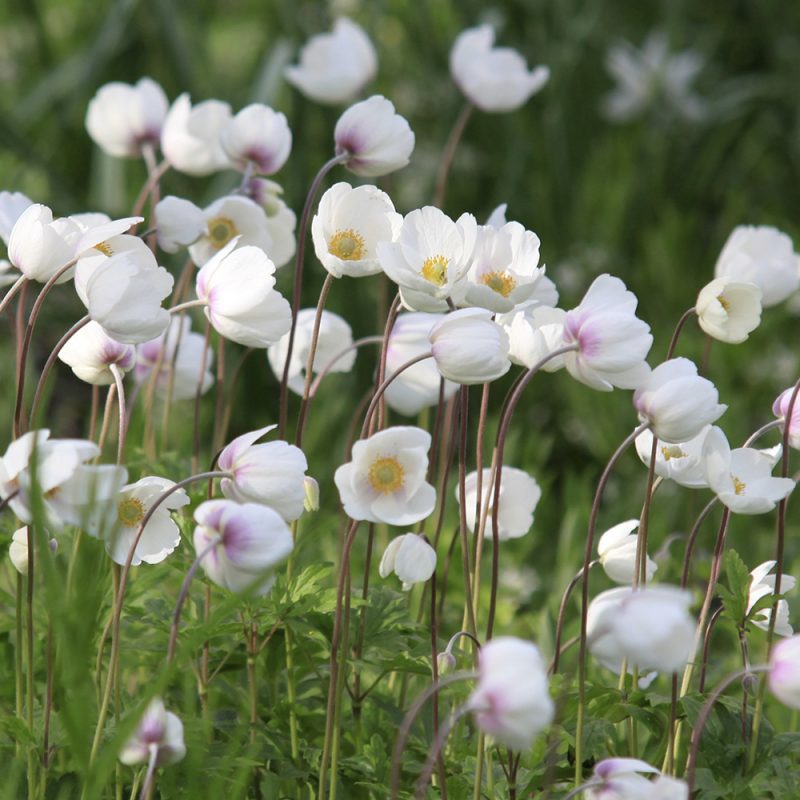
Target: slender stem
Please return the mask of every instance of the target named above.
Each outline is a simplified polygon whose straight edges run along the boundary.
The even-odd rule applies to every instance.
[[[693,307],[684,312],[680,318],[674,330],[672,337],[670,341],[665,360],[670,360],[673,356],[681,333],[685,325],[695,314],[695,308]]]
[[[462,567],[464,586],[464,593],[465,613],[469,631],[477,638],[477,630],[472,596],[471,575],[467,530],[466,509],[466,476],[468,413],[468,386],[462,386],[460,390],[460,403],[459,426],[460,431],[458,472],[459,476],[459,535],[462,553]]]
[[[200,409],[203,390],[204,377],[206,369],[211,331],[211,323],[207,320],[205,328],[205,335],[203,347],[203,351],[194,401],[193,432],[193,444],[192,471],[195,472],[199,467],[201,444],[200,419]]]
[[[165,158],[154,170],[150,170],[147,178],[138,196],[131,213],[132,216],[140,216],[148,197],[159,182],[161,177],[168,171],[171,165]],[[137,226],[133,226],[131,233],[133,234]]]
[[[34,728],[34,703],[35,699],[34,688],[34,608],[35,547],[34,525],[30,524],[27,529],[28,562],[26,602],[26,691],[27,699],[26,710],[27,714],[26,719],[29,731],[32,735]],[[35,747],[28,745],[28,793],[30,798],[35,797],[35,784],[36,758]]]
[[[431,665],[432,679],[434,686],[439,682],[438,665],[438,638],[436,584],[436,577],[435,572],[430,579],[430,621],[431,643]],[[440,753],[437,760],[438,776],[442,800],[447,800],[447,787],[444,760]],[[434,738],[438,736],[440,722],[439,711],[439,700],[438,693],[434,693],[432,703],[432,722]],[[454,640],[448,643],[448,651]]]
[[[561,642],[563,634],[564,621],[566,616],[566,609],[573,590],[585,575],[582,568],[570,581],[562,596],[559,608],[556,627],[554,647],[554,655],[549,670],[549,674],[555,674],[558,670],[559,663],[562,650],[561,646]],[[595,560],[590,562],[590,568],[599,563]]]
[[[659,440],[653,432],[645,495],[637,532],[637,540],[635,561],[636,565],[633,584],[634,588],[645,584],[647,579],[647,548],[650,511],[652,500],[656,461]]]
[[[700,667],[700,672],[698,684],[698,691],[701,695],[705,690],[706,672],[709,660],[709,655],[711,640],[714,628],[722,613],[724,607],[720,606],[711,616],[706,627],[704,634]]]
[[[465,703],[459,708],[454,711],[439,731],[435,739],[416,785],[416,792],[415,797],[418,800],[424,796],[434,768],[440,756],[441,751],[450,734],[457,722],[471,710],[469,703]]]
[[[328,793],[328,800],[336,800],[338,783],[337,779],[340,748],[341,744],[341,730],[342,700],[345,683],[349,647],[351,614],[351,574],[348,568],[344,597],[344,605],[339,663],[335,688],[335,699],[331,749],[331,763],[330,770],[331,776]]]
[[[360,348],[365,345],[380,344],[384,341],[384,336],[374,335],[355,340],[351,345],[345,348],[332,357],[316,375],[310,387],[308,401],[310,404],[319,389],[323,379],[329,375],[337,363],[349,353]]]
[[[220,335],[217,339],[216,393],[215,391],[215,403],[214,426],[212,438],[212,447],[215,452],[220,451],[224,445],[224,440],[221,435],[223,422],[224,423],[226,374],[226,339]]]
[[[112,364],[108,366],[114,377],[118,398],[119,420],[117,462],[118,465],[123,463],[124,450],[127,436],[127,418],[125,396],[122,373],[116,364]]]
[[[439,208],[443,206],[449,172],[458,145],[463,134],[474,107],[471,103],[467,102],[462,108],[452,128],[445,146],[439,165],[436,178],[434,200],[433,204]]]
[[[147,770],[143,784],[139,800],[148,800],[152,795],[152,791],[154,787],[154,777],[158,754],[158,746],[155,744],[149,744],[150,753]]]
[[[46,645],[46,682],[44,716],[42,759],[43,770],[42,781],[42,793],[46,787],[46,775],[50,759],[50,728],[53,703],[53,676],[54,670],[53,647],[53,635],[52,622],[48,622]]]
[[[204,307],[208,305],[208,301],[199,299],[192,300],[180,303],[168,309],[169,314],[175,314],[194,308]]]
[[[108,390],[101,427],[98,439],[98,447],[101,455],[105,446],[106,440],[111,426],[112,412],[116,395],[116,384],[111,384]]]
[[[23,665],[24,619],[24,591],[25,577],[20,573],[16,572],[15,633],[15,684],[16,716],[22,722],[25,717],[24,703],[25,699],[25,673]],[[19,759],[21,753],[21,742],[17,738],[15,751]]]
[[[0,313],[4,312],[8,306],[10,302],[16,295],[21,288],[25,285],[28,280],[25,275],[20,275],[19,277],[6,293],[0,302]]]
[[[476,437],[476,498],[475,521],[473,533],[473,570],[472,581],[473,597],[472,601],[476,614],[479,607],[479,602],[482,555],[485,530],[485,525],[482,525],[482,510],[484,490],[483,483],[483,466],[484,444],[490,389],[491,384],[487,382],[483,384]],[[490,472],[490,477],[493,473],[493,468]]]
[[[385,323],[383,340],[376,377],[376,388],[385,380],[388,357],[388,349],[391,333],[394,327],[399,311],[401,304],[401,298],[399,290],[390,306]],[[386,410],[385,409],[385,396],[381,395],[378,411],[378,428],[383,429],[385,425]]]
[[[95,438],[98,414],[99,410],[100,389],[99,385],[94,384],[92,387],[91,406],[88,436],[87,438],[93,442]]]
[[[361,661],[366,630],[368,591],[369,593],[370,573],[375,535],[375,523],[369,523],[363,581],[361,596],[362,604],[360,612],[359,624],[353,656],[356,662]],[[353,716],[360,733],[361,717],[361,708],[360,675],[357,669],[354,677],[353,704]]]

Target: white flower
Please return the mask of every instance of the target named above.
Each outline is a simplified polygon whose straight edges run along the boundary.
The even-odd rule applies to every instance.
[[[704,467],[703,446],[711,426],[705,426],[695,437],[684,442],[672,443],[659,442],[656,449],[655,473],[662,478],[672,480],[676,483],[687,488],[708,488]],[[643,464],[649,467],[652,450],[653,434],[651,430],[645,430],[636,437],[635,444],[636,450]]]
[[[718,403],[718,392],[713,383],[698,375],[696,364],[685,358],[674,358],[659,365],[649,374],[634,392],[633,403],[641,422],[649,424],[657,437],[666,442],[682,442],[693,438],[699,434],[705,426],[716,421],[728,407]]]
[[[708,434],[704,443],[703,454],[708,485],[717,495],[718,499],[734,513],[759,514],[770,511],[795,488],[794,481],[788,478],[775,478],[770,475],[776,461],[768,453],[752,448],[739,448],[731,450],[724,433],[714,426]]]
[[[769,574],[777,562],[773,560],[763,563],[750,572],[751,580],[749,588],[746,613],[749,613],[758,600],[775,592],[776,576]],[[780,636],[790,636],[794,633],[789,620],[789,608],[786,600],[782,599],[777,601],[777,616],[773,632]],[[772,607],[760,610],[752,622],[755,626],[765,631],[769,629],[770,622],[772,615]],[[781,573],[780,590],[781,595],[795,588],[796,580],[793,576]]]
[[[316,479],[310,476],[305,476],[304,481],[304,510],[307,512],[314,512],[319,510],[320,504],[320,498],[319,485]]]
[[[722,250],[715,266],[715,277],[743,283],[756,284],[762,291],[761,304],[765,309],[780,303],[796,291],[800,285],[800,270],[798,266],[798,255],[794,252],[792,240],[788,235],[771,226],[737,226],[731,233]]]
[[[160,477],[149,476],[122,487],[117,497],[115,524],[105,538],[105,547],[110,557],[118,564],[124,565],[137,534],[139,525],[154,503],[164,491],[174,486],[174,482]],[[136,547],[131,564],[137,566],[143,561],[150,564],[160,563],[180,544],[180,530],[169,513],[188,504],[190,499],[183,489],[179,489],[168,496],[158,507],[149,520]]]
[[[208,100],[192,106],[189,95],[185,92],[176,99],[169,110],[162,129],[161,142],[162,151],[172,166],[178,171],[197,176],[206,175],[231,167],[230,159],[223,149],[220,140],[221,131],[231,117],[231,110],[229,104],[216,100]]]
[[[28,527],[24,526],[16,530],[12,537],[12,541],[9,547],[9,557],[14,567],[21,575],[28,575]]]
[[[21,192],[16,192],[0,191],[0,238],[8,245],[11,233],[16,222],[25,210],[34,203],[33,201]]]
[[[606,531],[599,539],[597,549],[600,563],[609,578],[617,583],[624,584],[633,584],[637,572],[636,557],[638,536],[633,533],[639,526],[639,519],[631,519],[616,525]],[[646,555],[646,581],[651,581],[658,566]]]
[[[245,346],[263,348],[276,343],[291,327],[291,308],[285,298],[275,290],[275,266],[260,248],[251,246],[235,249],[238,240],[232,240],[198,271],[196,283],[197,297],[206,303],[205,312],[212,325],[222,336]]]
[[[162,88],[150,78],[142,78],[134,85],[118,82],[108,83],[101,87],[90,102],[87,111],[85,122],[88,133],[95,143],[109,155],[117,157],[136,157],[141,155],[143,144],[158,145],[168,108],[168,101]]]
[[[253,103],[240,110],[236,115],[227,121],[221,131],[220,140],[222,147],[235,167],[246,172],[248,164],[252,164],[258,173],[268,175],[275,173],[285,164],[291,150],[292,142],[292,135],[285,115],[263,104]]]
[[[313,36],[300,51],[300,65],[287,67],[284,72],[286,79],[309,98],[321,103],[332,104],[344,103],[354,98],[375,75],[377,68],[377,56],[369,38],[360,26],[346,18],[338,18],[334,24],[332,32]]]
[[[379,567],[379,573],[382,578],[388,577],[393,571],[401,581],[403,590],[410,591],[415,583],[424,583],[432,577],[435,571],[437,560],[436,550],[421,536],[414,533],[409,533],[393,538],[384,552]]]
[[[589,800],[688,800],[688,786],[684,781],[659,774],[659,770],[647,763],[638,759],[628,758],[608,758],[596,763],[593,773],[593,778],[586,787],[585,796]],[[638,773],[649,773],[657,776],[655,780],[651,781]]]
[[[546,669],[538,649],[534,644],[514,637],[497,637],[486,643],[481,649],[478,656],[479,672],[478,684],[466,702],[475,715],[478,726],[496,741],[514,750],[527,750],[537,735],[549,725],[554,716],[555,707],[549,693]]]
[[[465,385],[484,383],[499,378],[510,369],[511,363],[508,357],[509,341],[504,329],[492,320],[492,312],[481,308],[466,308],[449,313],[433,327],[429,334],[431,349],[437,368],[443,377]]]
[[[348,324],[341,316],[323,309],[312,370],[315,374],[325,367],[337,356],[353,344],[352,330]],[[299,310],[297,317],[294,345],[289,366],[288,379],[289,389],[299,395],[303,395],[306,379],[306,370],[316,313],[316,308]],[[277,343],[270,346],[267,352],[269,363],[277,379],[281,380],[288,350],[288,332]],[[345,373],[350,372],[356,360],[356,351],[353,349],[343,355],[334,362],[329,371]]]
[[[768,684],[771,692],[786,706],[796,710],[800,710],[800,635],[795,635],[778,642],[772,649],[769,663]]]
[[[498,540],[503,541],[524,536],[530,529],[533,523],[535,509],[541,497],[541,489],[535,479],[523,470],[504,465],[502,470],[498,512]],[[466,475],[465,484],[465,501],[466,521],[469,531],[474,534],[476,527],[477,491],[477,470]],[[481,496],[481,507],[489,500],[487,515],[486,530],[490,537],[493,533],[492,516],[494,504],[494,487],[491,468],[483,468],[482,473]],[[457,485],[455,491],[456,500],[460,503],[460,491]]]
[[[91,321],[72,336],[58,353],[58,358],[69,366],[78,378],[93,385],[107,385],[114,382],[114,377],[109,367],[114,364],[124,373],[132,369],[136,361],[136,351],[132,345],[120,343],[108,336],[97,322]]]
[[[182,247],[187,247],[201,237],[206,232],[206,225],[203,211],[190,201],[170,195],[161,200],[155,207],[155,220],[157,228],[158,245],[164,252],[175,253]]]
[[[305,491],[305,472],[308,467],[306,457],[299,448],[282,441],[254,444],[257,440],[277,426],[271,425],[242,435],[230,442],[221,452],[217,461],[219,469],[232,473],[233,477],[221,479],[221,490],[226,497],[241,503],[254,502],[265,504],[276,510],[288,523],[298,519],[304,511]]]
[[[0,259],[0,288],[9,286],[15,283],[20,277],[19,273],[15,270],[13,268],[10,262],[4,259]]]
[[[544,86],[549,77],[549,69],[544,66],[538,66],[529,72],[525,59],[515,50],[508,48],[492,48],[496,34],[490,24],[465,30],[457,37],[450,54],[450,69],[452,77],[469,101],[485,112],[503,112],[512,111],[520,107]]]
[[[352,519],[386,523],[392,525],[408,525],[426,518],[434,509],[436,498],[435,488],[425,481],[431,437],[426,431],[415,427],[396,426],[376,433],[367,439],[357,441],[352,447],[352,461],[340,466],[335,472],[334,479],[345,511]]]
[[[789,421],[789,433],[788,442],[789,446],[796,449],[800,449],[800,394],[799,392],[792,409],[791,419]],[[775,401],[773,405],[772,410],[776,417],[784,420],[784,428],[786,425],[786,420],[792,395],[794,392],[794,387],[790,387],[782,392]]]
[[[566,353],[564,357],[565,366],[573,377],[591,387],[603,391],[610,391],[614,387],[631,389],[637,387],[650,371],[645,359],[652,344],[649,326],[634,315],[638,301],[620,279],[604,274],[595,279],[580,304],[565,315],[562,345],[577,345],[577,351]]]
[[[186,751],[183,735],[183,726],[180,720],[174,713],[166,711],[163,702],[160,698],[154,698],[148,706],[132,737],[127,741],[118,757],[122,763],[131,766],[148,763],[151,757],[152,750],[156,749],[155,766],[167,766],[181,761],[185,756]]]
[[[203,503],[195,510],[194,517],[197,523],[194,533],[194,546],[198,556],[206,552],[200,563],[207,575],[214,583],[235,593],[252,592],[258,596],[269,592],[275,579],[273,569],[288,557],[293,548],[292,534],[283,518],[274,510],[264,505],[249,503],[240,504],[229,500],[211,500]]]
[[[245,188],[246,195],[263,208],[267,216],[267,230],[272,240],[269,255],[278,269],[291,261],[296,251],[296,240],[295,236],[296,220],[296,213],[286,205],[281,196],[283,192],[282,187],[274,181],[259,177],[253,177],[248,182]]]
[[[696,303],[695,309],[701,329],[711,337],[727,343],[740,343],[746,340],[751,332],[758,327],[761,317],[761,290],[756,284],[736,282],[723,277],[713,280],[700,291]]]
[[[395,112],[394,105],[383,96],[375,95],[348,108],[339,119],[334,129],[335,151],[337,156],[348,154],[345,166],[355,174],[368,177],[376,177],[391,173],[407,165],[414,148],[415,138],[406,119]]]
[[[313,217],[311,228],[316,256],[328,272],[338,278],[344,275],[360,277],[381,272],[376,250],[379,243],[394,241],[398,236],[403,220],[402,216],[395,212],[394,205],[388,195],[374,186],[366,185],[353,188],[348,183],[340,182],[328,189],[321,198],[317,213]]]
[[[540,304],[530,310],[526,309],[500,316],[496,319],[504,328],[509,338],[509,358],[514,363],[530,368],[541,362],[556,350],[563,346],[565,311]],[[550,359],[541,367],[544,371],[553,372],[565,366],[564,354]]]
[[[405,416],[415,416],[424,408],[438,404],[442,377],[432,358],[417,363],[400,373],[389,385],[385,392],[386,402],[392,409]],[[392,375],[404,364],[416,357],[430,352],[429,332],[444,315],[413,312],[398,315],[389,337],[386,353],[386,376]],[[444,380],[444,400],[450,399],[458,388],[458,384]]]

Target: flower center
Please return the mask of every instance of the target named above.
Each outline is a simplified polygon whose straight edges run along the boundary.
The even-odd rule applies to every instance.
[[[489,287],[490,289],[504,297],[508,297],[511,292],[516,288],[516,281],[509,275],[505,272],[494,271],[482,275],[480,279],[482,283]]]
[[[720,304],[727,313],[730,309],[730,305],[729,301],[725,299],[723,295],[718,295],[717,299]]]
[[[731,474],[731,478],[733,482],[735,494],[737,495],[741,495],[745,494],[746,488],[746,484],[742,481],[735,475]]]
[[[404,485],[404,469],[400,463],[393,457],[383,457],[375,460],[370,467],[369,472],[369,480],[372,487],[375,491],[384,494],[394,493]]]
[[[209,221],[207,227],[209,240],[212,247],[216,249],[221,249],[235,236],[240,233],[231,219],[224,217],[216,217]]]
[[[447,268],[450,260],[440,254],[429,258],[424,261],[421,271],[422,277],[431,283],[439,287],[444,286],[447,280]]]
[[[137,498],[127,498],[118,503],[118,521],[125,527],[134,527],[145,517],[145,510],[143,504]]]
[[[664,460],[668,462],[672,459],[678,459],[686,457],[686,453],[681,450],[679,446],[675,445],[668,446],[662,446],[661,450]]]
[[[108,257],[114,256],[114,250],[106,240],[95,245],[94,244],[94,249],[99,251]]]
[[[351,229],[346,229],[337,231],[330,240],[328,249],[329,253],[343,260],[359,260],[365,257],[366,248],[363,237],[357,232]]]

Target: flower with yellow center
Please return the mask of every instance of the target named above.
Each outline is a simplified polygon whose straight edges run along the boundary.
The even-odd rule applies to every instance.
[[[404,483],[404,469],[397,459],[392,457],[382,457],[376,459],[369,468],[369,481],[373,489],[377,492],[384,494],[388,494],[396,491],[402,487]]]
[[[235,224],[231,219],[219,216],[209,220],[207,224],[208,236],[208,241],[211,247],[218,250],[225,246],[230,240],[239,234],[239,232]]]
[[[701,329],[711,337],[727,343],[740,343],[747,339],[749,335],[760,323],[762,304],[762,290],[753,283],[736,282],[726,277],[719,277],[707,284],[700,292],[697,299],[695,309]]]
[[[336,257],[346,261],[361,260],[364,256],[366,251],[364,239],[358,232],[352,229],[338,230],[330,240],[328,246],[328,252]]]
[[[141,501],[133,497],[128,497],[118,503],[117,509],[118,515],[118,522],[125,527],[132,527],[139,524],[145,515],[144,507]]]
[[[421,270],[422,276],[429,282],[439,287],[444,286],[447,281],[447,269],[449,261],[445,256],[437,255],[426,259],[423,263]]]
[[[507,272],[493,271],[495,272],[486,273],[480,277],[480,281],[489,288],[506,299],[516,287],[517,283]]]

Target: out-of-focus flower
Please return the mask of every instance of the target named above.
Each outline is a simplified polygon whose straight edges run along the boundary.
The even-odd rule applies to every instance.
[[[704,441],[703,454],[706,476],[709,486],[717,495],[718,499],[734,513],[751,514],[761,514],[772,510],[778,502],[788,496],[795,487],[794,481],[788,478],[777,478],[770,476],[776,461],[768,454],[753,448],[739,448],[731,450],[724,433],[718,428],[712,427]]]
[[[606,531],[599,539],[597,549],[600,563],[607,575],[614,581],[621,584],[633,584],[637,572],[636,557],[638,536],[633,533],[639,526],[639,519],[631,519],[616,525]],[[655,562],[646,555],[646,581],[651,581],[658,567]]]
[[[495,32],[490,25],[483,25],[463,31],[457,38],[450,52],[450,69],[453,79],[470,102],[485,112],[508,112],[519,108],[545,85],[549,77],[549,68],[540,65],[529,71],[525,60],[515,49],[494,47]]]
[[[614,387],[632,389],[640,385],[650,370],[645,360],[653,341],[649,326],[635,315],[637,299],[618,278],[605,274],[595,279],[580,304],[565,315],[562,345],[577,345],[577,351],[564,354],[564,365],[573,377],[591,387],[603,391],[611,391]]]
[[[701,329],[711,337],[727,343],[740,343],[746,340],[751,332],[758,327],[761,317],[761,289],[754,284],[736,282],[723,277],[712,281],[702,289],[698,296],[695,309]]]
[[[21,192],[0,191],[0,238],[8,245],[11,233],[15,224],[24,211],[33,204],[33,201]]]
[[[269,179],[258,177],[253,177],[248,182],[245,188],[246,195],[263,208],[267,216],[267,229],[272,241],[270,250],[268,254],[278,269],[290,262],[296,251],[296,240],[295,236],[296,220],[296,213],[289,208],[282,198],[283,190],[279,184]]]
[[[120,762],[131,766],[149,763],[153,750],[156,750],[155,767],[167,766],[179,762],[185,757],[186,749],[183,736],[183,726],[180,720],[174,713],[166,711],[163,702],[160,698],[154,698],[148,706],[132,737],[127,741],[119,755]]]
[[[530,529],[533,523],[535,509],[541,497],[541,489],[535,479],[523,470],[504,465],[502,470],[498,511],[498,540],[503,541],[524,536]],[[465,478],[465,509],[467,526],[470,532],[475,533],[478,492],[477,487],[478,472],[473,471]],[[481,503],[482,507],[489,499],[487,515],[486,531],[489,536],[493,535],[492,515],[494,504],[494,485],[492,481],[492,470],[485,467],[482,471],[481,494]],[[456,500],[460,503],[460,493],[458,485],[455,489]]]
[[[786,706],[793,709],[800,710],[800,635],[794,635],[779,642],[772,649],[769,663],[768,678],[768,684],[771,692]]]
[[[789,437],[788,442],[789,446],[795,449],[800,449],[800,392],[793,406],[791,418],[788,422],[789,428]],[[782,392],[773,404],[772,410],[776,417],[784,420],[784,428],[787,423],[786,419],[788,414],[790,401],[795,387],[790,387]]]
[[[230,442],[221,452],[217,461],[219,469],[232,473],[233,478],[222,478],[221,487],[223,495],[240,503],[255,502],[267,505],[276,510],[288,523],[297,519],[303,514],[305,498],[305,472],[308,467],[306,457],[299,448],[282,441],[254,444],[257,440],[277,426],[271,425],[242,435]]]
[[[394,105],[382,95],[375,95],[348,108],[339,119],[334,129],[335,151],[337,156],[349,155],[344,165],[355,174],[368,177],[376,177],[391,173],[407,165],[414,148],[415,138],[406,119],[395,112]]]
[[[278,171],[285,163],[291,150],[292,142],[292,135],[285,115],[263,104],[255,103],[247,106],[226,122],[220,133],[220,142],[223,149],[237,169],[245,172],[250,164],[259,174],[270,175]]]
[[[228,104],[217,100],[208,100],[192,106],[189,94],[183,93],[175,100],[169,110],[163,126],[161,138],[161,148],[172,167],[181,172],[192,175],[201,176],[231,167],[230,159],[222,147],[220,139],[222,130],[231,117],[231,109]]]
[[[285,298],[275,290],[275,266],[260,248],[251,246],[236,249],[237,240],[232,240],[198,271],[196,283],[197,298],[206,302],[205,312],[213,327],[223,336],[235,342],[250,347],[265,348],[279,341],[291,326],[291,308]]]
[[[72,336],[66,343],[58,354],[58,358],[69,366],[78,378],[93,385],[107,385],[114,382],[114,376],[109,365],[115,365],[124,373],[133,368],[136,360],[136,350],[132,345],[120,343],[108,336],[98,322],[91,321]]]
[[[118,82],[111,82],[101,87],[88,105],[85,123],[89,135],[98,146],[109,155],[117,157],[140,157],[144,145],[156,146],[160,140],[162,128],[168,109],[168,101],[162,87],[150,78],[142,78],[134,85]]]
[[[442,376],[431,358],[416,363],[399,374],[386,389],[385,396],[387,403],[392,409],[405,416],[415,416],[424,408],[438,404]],[[390,334],[387,348],[386,375],[392,375],[405,363],[430,351],[429,332],[445,315],[412,312],[400,314],[397,318]],[[458,390],[458,384],[444,380],[444,400],[448,399]]]
[[[338,278],[344,275],[359,277],[379,273],[381,269],[377,255],[377,248],[380,242],[392,242],[398,237],[403,220],[402,216],[396,212],[389,196],[374,186],[366,185],[353,188],[347,182],[340,182],[328,189],[321,198],[317,213],[313,217],[311,228],[316,256],[328,272]]]
[[[197,524],[194,533],[194,546],[198,556],[205,553],[200,563],[210,580],[220,586],[236,593],[251,591],[257,595],[267,594],[276,580],[272,570],[288,557],[293,548],[292,535],[286,523],[278,512],[264,505],[252,503],[240,504],[230,500],[211,500],[203,503],[195,510],[194,517]]]
[[[426,518],[435,508],[436,491],[425,479],[428,463],[428,452],[431,442],[430,434],[417,427],[395,426],[374,434],[369,439],[356,441],[352,449],[352,461],[340,466],[335,472],[334,479],[345,511],[352,519],[386,523],[392,525],[408,525]]]
[[[712,382],[698,375],[696,364],[685,358],[674,358],[659,365],[647,376],[633,394],[633,404],[638,413],[640,421],[648,423],[658,438],[669,443],[687,441],[698,435],[705,426],[717,420],[728,407],[718,403],[718,391]]]
[[[527,750],[536,736],[550,724],[554,715],[554,704],[550,696],[546,669],[538,649],[534,644],[514,637],[498,637],[489,641],[481,648],[478,659],[479,669],[478,683],[467,702],[483,732],[492,736],[497,742],[515,750]]]
[[[312,370],[316,374],[336,357],[353,344],[352,330],[348,324],[341,316],[323,309]],[[297,316],[294,345],[289,366],[288,379],[289,389],[299,395],[303,395],[306,379],[306,370],[317,309],[310,308],[300,310]],[[281,380],[288,351],[288,332],[275,344],[269,347],[267,354],[270,365],[277,379]],[[330,368],[331,372],[347,373],[351,371],[356,358],[356,351],[352,349],[336,360]]]
[[[387,578],[393,571],[402,582],[403,591],[410,591],[415,583],[423,583],[430,579],[435,571],[437,560],[436,551],[423,537],[415,533],[408,533],[392,539],[384,552],[379,567],[379,573],[382,578]]]
[[[603,101],[603,110],[610,119],[621,122],[631,120],[654,108],[660,111],[669,110],[688,120],[697,120],[703,117],[706,109],[705,101],[692,91],[692,84],[704,66],[704,56],[699,52],[691,49],[670,54],[666,38],[660,31],[649,34],[640,50],[625,40],[610,48],[606,58],[606,68],[618,84],[615,88]]]
[[[688,800],[688,786],[684,781],[660,774],[658,769],[639,759],[627,758],[609,758],[596,763],[593,773],[593,777],[586,786],[585,797],[591,800]],[[646,773],[657,776],[653,782],[639,773]]]
[[[154,503],[164,491],[174,486],[174,481],[154,476],[148,476],[134,483],[123,486],[117,497],[115,525],[105,538],[105,547],[112,560],[121,565],[125,564],[131,547],[136,537],[140,524]],[[161,503],[148,521],[134,552],[132,565],[138,565],[143,561],[150,564],[160,563],[180,544],[180,530],[169,513],[188,504],[190,499],[182,488],[172,493]]]
[[[800,269],[791,238],[786,234],[771,226],[743,226],[735,227],[727,240],[715,265],[715,276],[737,282],[754,284],[762,290],[761,304],[765,309],[783,302],[800,287]]]
[[[676,483],[687,488],[708,488],[704,467],[703,446],[711,426],[705,426],[698,435],[687,441],[676,443],[667,443],[659,442],[656,449],[655,474],[663,478],[672,480]],[[636,436],[635,446],[642,463],[649,467],[652,450],[653,434],[649,429]]]
[[[12,537],[12,541],[9,547],[9,557],[14,567],[21,575],[28,575],[28,527],[24,526],[16,530]]]
[[[563,346],[565,310],[544,306],[534,307],[530,312],[524,310],[504,315],[497,320],[504,328],[509,338],[509,358],[514,363],[530,368],[543,361],[552,353]],[[549,372],[554,372],[564,367],[565,363],[564,356],[560,355],[546,361],[540,369]]]
[[[170,195],[159,201],[155,208],[155,220],[157,228],[158,245],[164,252],[175,253],[182,247],[187,247],[201,237],[206,230],[205,219],[202,210],[190,201]]]
[[[763,597],[774,594],[776,583],[776,576],[769,574],[778,562],[772,560],[763,563],[750,572],[751,580],[749,588],[746,612],[749,614],[754,605]],[[777,603],[777,616],[773,631],[780,636],[790,636],[794,633],[789,620],[789,608],[786,600],[781,599]],[[772,614],[772,607],[760,610],[752,622],[755,626],[763,630],[768,630]],[[780,593],[783,594],[795,588],[796,580],[793,576],[781,573]]]
[[[375,75],[377,68],[377,55],[369,38],[360,26],[347,18],[338,18],[334,24],[332,32],[313,36],[300,51],[300,65],[287,67],[284,72],[287,79],[307,97],[320,103],[337,104],[351,101]]]

